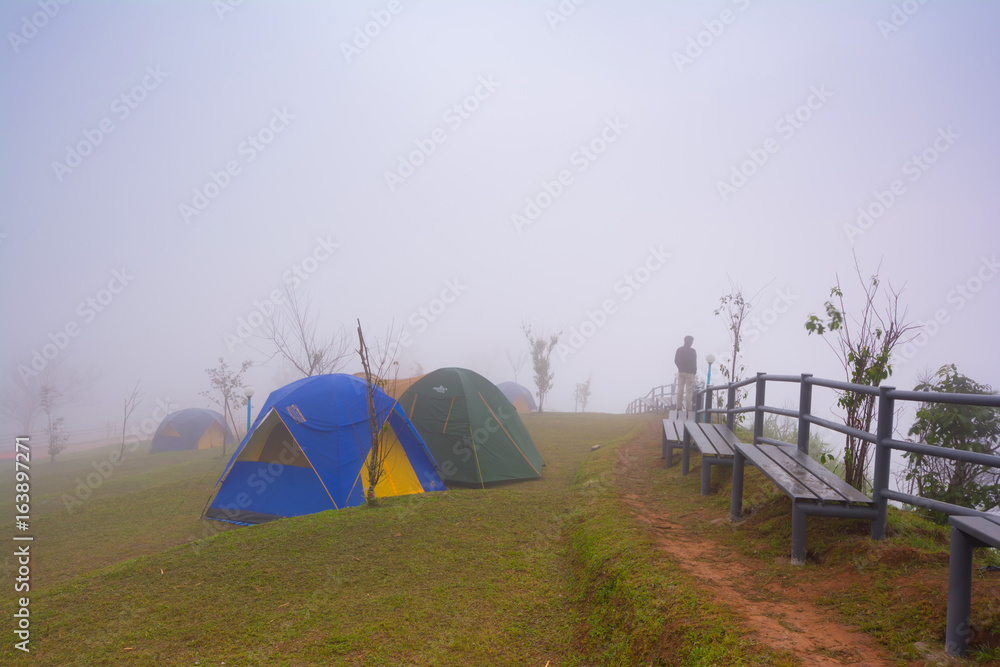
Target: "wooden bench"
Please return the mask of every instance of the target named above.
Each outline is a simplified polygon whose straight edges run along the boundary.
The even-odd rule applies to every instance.
[[[954,656],[965,656],[967,652],[971,625],[971,604],[972,560],[974,548],[989,547],[1000,548],[1000,524],[981,516],[950,516],[951,531],[945,651]]]
[[[664,419],[662,426],[662,456],[666,459],[665,466],[669,468],[673,463],[673,449],[683,448],[684,426],[683,428],[684,421],[677,419]]]
[[[734,445],[731,520],[738,521],[742,513],[743,477],[745,462],[751,463],[792,500],[792,536],[791,563],[797,565],[804,564],[806,556],[806,532],[807,516],[815,515],[872,520],[878,518],[874,501],[851,486],[793,445],[750,444],[738,442]]]
[[[692,441],[701,453],[701,495],[708,495],[710,488],[710,477],[712,465],[722,465],[733,466],[734,448],[739,441],[735,435],[726,425],[685,422],[684,427],[685,432],[682,451],[682,475],[687,475],[690,447]]]

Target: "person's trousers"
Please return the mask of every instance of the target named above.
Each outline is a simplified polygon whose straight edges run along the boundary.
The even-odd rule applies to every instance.
[[[692,408],[692,399],[696,384],[696,374],[688,373],[678,372],[678,378],[676,398],[677,404],[677,410],[684,411],[690,411]]]

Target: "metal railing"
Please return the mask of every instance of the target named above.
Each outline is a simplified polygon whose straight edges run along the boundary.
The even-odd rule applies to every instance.
[[[676,400],[676,383],[672,383],[652,388],[646,396],[635,399],[626,407],[626,414],[637,414],[651,412],[664,413],[670,410],[675,406]]]
[[[756,377],[727,385],[710,386],[696,392],[696,404],[702,407],[696,411],[696,419],[708,421],[711,415],[724,414],[730,431],[734,429],[736,414],[754,412],[753,444],[778,444],[776,440],[763,436],[763,426],[766,413],[798,419],[797,449],[809,455],[810,426],[816,425],[875,444],[872,498],[876,505],[877,517],[871,524],[871,538],[878,540],[885,539],[887,509],[889,500],[953,515],[982,516],[1000,523],[998,515],[976,509],[939,501],[890,489],[890,472],[893,450],[916,453],[1000,469],[1000,456],[893,439],[896,401],[949,404],[1000,408],[1000,395],[964,394],[899,390],[890,386],[871,386],[814,377],[810,374],[795,375],[773,375],[758,373]],[[878,397],[874,432],[861,430],[816,416],[812,412],[812,387],[822,387],[844,392],[854,392]],[[800,384],[798,410],[770,407],[765,404],[767,382]],[[755,384],[754,405],[736,408],[736,390]],[[726,408],[712,408],[713,394],[726,391]]]

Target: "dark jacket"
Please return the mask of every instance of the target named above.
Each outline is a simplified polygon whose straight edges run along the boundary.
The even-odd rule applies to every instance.
[[[697,374],[697,354],[693,347],[687,346],[683,346],[678,348],[675,354],[675,363],[679,372]]]

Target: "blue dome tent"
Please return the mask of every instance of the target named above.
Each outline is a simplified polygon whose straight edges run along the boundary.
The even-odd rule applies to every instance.
[[[204,517],[236,523],[257,524],[283,517],[295,516],[364,504],[368,478],[366,470],[371,445],[366,381],[348,374],[310,376],[271,392],[247,436],[243,439],[219,480],[216,491]],[[395,400],[376,387],[374,402],[378,423],[386,429],[387,456],[383,475],[375,489],[377,497],[445,490],[432,456]]]

